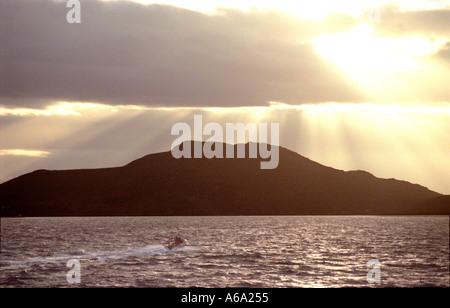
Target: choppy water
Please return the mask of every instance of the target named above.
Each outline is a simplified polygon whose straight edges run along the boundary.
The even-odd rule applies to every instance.
[[[1,218],[0,287],[277,287],[424,287],[428,286],[449,287],[449,217],[441,216],[398,217],[386,216],[267,216],[263,217],[132,217],[48,218]],[[369,284],[367,280],[367,262],[372,259],[378,259],[381,265],[381,284]],[[69,284],[66,277],[68,271],[67,262],[70,258],[80,260],[81,284]],[[164,246],[168,238],[178,234],[188,239],[188,246],[170,251]]]

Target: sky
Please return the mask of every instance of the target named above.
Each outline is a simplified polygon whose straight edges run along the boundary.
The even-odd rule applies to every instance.
[[[330,1],[241,0],[97,1],[81,1],[81,24],[69,24],[65,18],[69,10],[64,0],[2,0],[0,6],[0,183],[36,169],[66,169],[122,166],[149,153],[168,151],[175,137],[171,135],[171,127],[178,122],[193,123],[194,114],[202,114],[204,122],[280,123],[280,145],[327,166],[344,170],[365,170],[380,178],[394,178],[419,184],[444,194],[450,194],[450,89],[450,1],[386,1],[365,0]]]

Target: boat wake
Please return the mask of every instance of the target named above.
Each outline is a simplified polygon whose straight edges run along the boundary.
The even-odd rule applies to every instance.
[[[122,260],[137,257],[148,257],[160,255],[167,255],[190,251],[191,247],[177,247],[170,249],[168,247],[161,245],[150,245],[145,247],[114,251],[109,251],[87,252],[82,249],[78,249],[67,254],[61,253],[55,253],[49,256],[41,256],[24,258],[22,259],[5,256],[0,256],[0,267],[3,269],[14,269],[31,267],[36,266],[46,266],[48,265],[65,263],[71,259],[97,261]]]

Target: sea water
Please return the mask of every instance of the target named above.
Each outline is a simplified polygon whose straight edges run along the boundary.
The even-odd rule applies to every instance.
[[[1,218],[0,287],[234,287],[253,288],[308,287],[449,287],[449,216],[244,216],[228,217],[87,217],[65,218]],[[169,250],[166,245],[169,238],[177,235],[187,239],[188,246]],[[378,260],[378,281],[370,280],[374,268],[367,264],[371,260]],[[76,268],[80,283],[68,279],[68,273]],[[79,267],[73,268],[68,260],[77,260]]]

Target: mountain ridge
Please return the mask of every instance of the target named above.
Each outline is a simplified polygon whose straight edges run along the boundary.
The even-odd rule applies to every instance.
[[[446,199],[439,199],[442,195],[418,184],[392,179],[381,179],[363,170],[344,171],[322,165],[283,147],[279,147],[279,165],[276,169],[260,170],[260,158],[212,158],[173,158],[171,151],[148,154],[120,167],[92,169],[57,170],[38,170],[25,174],[0,185],[0,213],[2,217],[17,216],[124,216],[219,215],[410,215],[435,214],[448,215],[450,207]],[[249,144],[245,145],[247,154]]]

